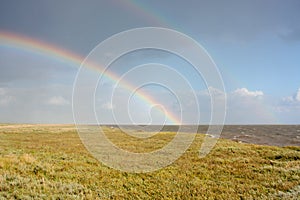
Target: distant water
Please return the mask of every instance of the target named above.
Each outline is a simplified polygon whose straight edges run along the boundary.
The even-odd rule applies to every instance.
[[[235,141],[239,141],[245,143],[261,144],[265,145],[280,146],[300,146],[300,125],[225,125],[222,132],[221,137],[222,138],[230,139]],[[207,129],[208,129],[208,125],[200,125],[195,127],[194,125],[184,125],[181,129],[185,132],[190,132],[194,130],[198,130],[197,133],[206,133]],[[175,132],[179,130],[179,126],[167,125],[162,127],[162,130],[166,132]],[[161,128],[160,126],[146,126],[142,128],[147,131],[151,131],[160,130]],[[130,129],[139,130],[138,126],[127,125],[126,128]],[[107,126],[115,127],[115,125],[109,125]]]

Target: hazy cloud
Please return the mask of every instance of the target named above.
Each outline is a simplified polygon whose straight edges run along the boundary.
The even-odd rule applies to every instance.
[[[111,102],[107,102],[103,104],[102,103],[101,108],[111,110],[115,108],[115,107]]]
[[[288,104],[298,104],[298,102],[300,106],[300,88],[299,88],[296,93],[292,96],[285,97],[282,99],[283,103]]]
[[[61,96],[53,96],[55,97],[51,97],[46,103],[50,105],[61,106],[70,104],[69,103],[69,101],[68,101],[64,98]]]
[[[300,109],[300,87],[295,94],[291,96],[284,97],[274,108],[276,112],[281,113],[287,113],[296,112],[298,113]]]
[[[0,88],[0,106],[4,106],[9,104],[14,101],[15,101],[15,97],[11,96],[13,95],[8,94],[7,90],[3,88]]]
[[[0,101],[5,104],[1,106],[0,113],[0,121],[4,123],[6,122],[15,123],[73,123],[72,114],[72,108],[70,103],[71,101],[72,87],[69,87],[61,85],[60,86],[53,86],[30,88],[5,88],[5,93],[3,96],[3,89],[1,89]]]
[[[299,102],[300,102],[300,88],[299,88],[295,96],[295,100]]]
[[[274,105],[273,109],[281,123],[298,124],[299,124],[300,114],[300,88],[296,91],[294,95],[282,98],[276,105]]]
[[[0,96],[5,95],[6,92],[4,88],[0,88]]]

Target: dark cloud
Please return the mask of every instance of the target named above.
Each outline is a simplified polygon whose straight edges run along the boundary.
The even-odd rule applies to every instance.
[[[200,1],[196,0],[188,1],[163,1],[158,0],[148,1],[140,1],[135,3],[119,1],[73,1],[69,0],[63,1],[43,1],[29,0],[27,1],[2,1],[0,9],[1,16],[0,21],[0,29],[8,30],[31,36],[38,39],[47,41],[54,44],[61,45],[76,52],[86,54],[96,45],[113,34],[132,28],[147,26],[163,26],[176,29],[187,33],[194,36],[196,35],[207,38],[243,40],[252,39],[264,33],[273,34],[281,34],[283,30],[291,30],[291,35],[287,36],[293,38],[298,39],[300,24],[299,20],[300,16],[300,1],[294,0],[281,1],[279,0],[267,0],[263,1],[259,0],[247,1],[234,0],[226,1]]]
[[[30,0],[25,2],[2,1],[0,9],[1,16],[0,21],[0,29],[7,30],[23,34],[61,46],[65,47],[79,53],[86,54],[97,44],[111,35],[127,29],[141,26],[150,25],[149,23],[143,23],[143,19],[137,18],[135,14],[119,5],[121,3],[110,1],[79,1],[75,0],[57,1],[42,1]]]
[[[262,34],[273,35],[277,35],[283,31],[282,30],[300,28],[299,17],[300,19],[300,2],[296,0],[289,0],[285,1],[275,0],[264,0],[266,1],[256,0],[250,1],[240,0],[220,1],[216,0],[210,1],[203,1],[194,0],[190,1],[173,1],[172,9],[168,1],[160,1],[156,4],[152,1],[153,3],[147,2],[147,4],[152,13],[158,13],[158,17],[164,21],[166,25],[180,30],[185,31],[194,36],[199,36],[216,40],[216,39],[245,40],[253,39],[258,37]]]

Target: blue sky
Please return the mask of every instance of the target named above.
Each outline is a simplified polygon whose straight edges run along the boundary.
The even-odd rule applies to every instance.
[[[179,31],[193,38],[205,48],[213,59],[220,71],[224,81],[227,98],[227,114],[226,123],[233,124],[263,123],[295,124],[300,123],[300,13],[300,2],[296,0],[281,1],[277,0],[237,1],[199,1],[195,0],[187,1],[116,1],[37,1],[29,0],[27,1],[2,1],[0,9],[0,31],[11,32],[45,42],[73,52],[84,57],[98,44],[112,35],[133,28],[153,26],[169,28]],[[53,123],[72,123],[72,89],[78,67],[72,66],[68,63],[35,53],[3,45],[0,39],[0,122]],[[117,72],[122,74],[126,71],[122,66],[130,67],[138,63],[157,62],[169,65],[185,74],[197,93],[199,99],[198,103],[202,109],[202,123],[207,123],[209,119],[209,99],[206,95],[205,83],[191,72],[188,64],[173,55],[157,51],[142,51],[119,60],[111,67]],[[108,123],[114,122],[110,111],[117,106],[108,102],[111,93],[110,89],[111,85],[107,83],[107,87],[99,96],[98,114],[103,122]],[[175,108],[177,103],[171,104],[170,92],[161,93],[159,89],[154,89],[148,93],[159,97],[159,101],[169,109]],[[149,116],[142,104],[137,111],[133,111],[132,115],[141,121],[149,122]],[[188,102],[189,93],[185,91],[177,91],[186,96],[183,110],[193,116],[194,104]],[[114,104],[124,105],[125,98],[121,93],[116,93],[117,99]],[[138,73],[137,78],[144,76]],[[161,73],[162,77],[168,75]]]

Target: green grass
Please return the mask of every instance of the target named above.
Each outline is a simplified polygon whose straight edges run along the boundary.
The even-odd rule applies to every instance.
[[[166,168],[154,172],[138,174],[121,172],[105,166],[92,157],[82,144],[74,127],[65,125],[37,126],[8,125],[0,127],[0,199],[29,199],[33,198],[40,199],[56,198],[65,199],[204,199],[277,199],[286,198],[297,199],[299,194],[300,176],[300,147],[277,147],[242,144],[228,140],[220,139],[209,155],[202,159],[198,157],[200,147],[203,140],[203,135],[199,134],[191,146],[182,157]],[[125,149],[136,152],[145,152],[160,148],[174,137],[174,133],[161,133],[147,140],[141,146],[141,140],[128,137],[117,129],[111,130],[106,135],[117,145]]]

